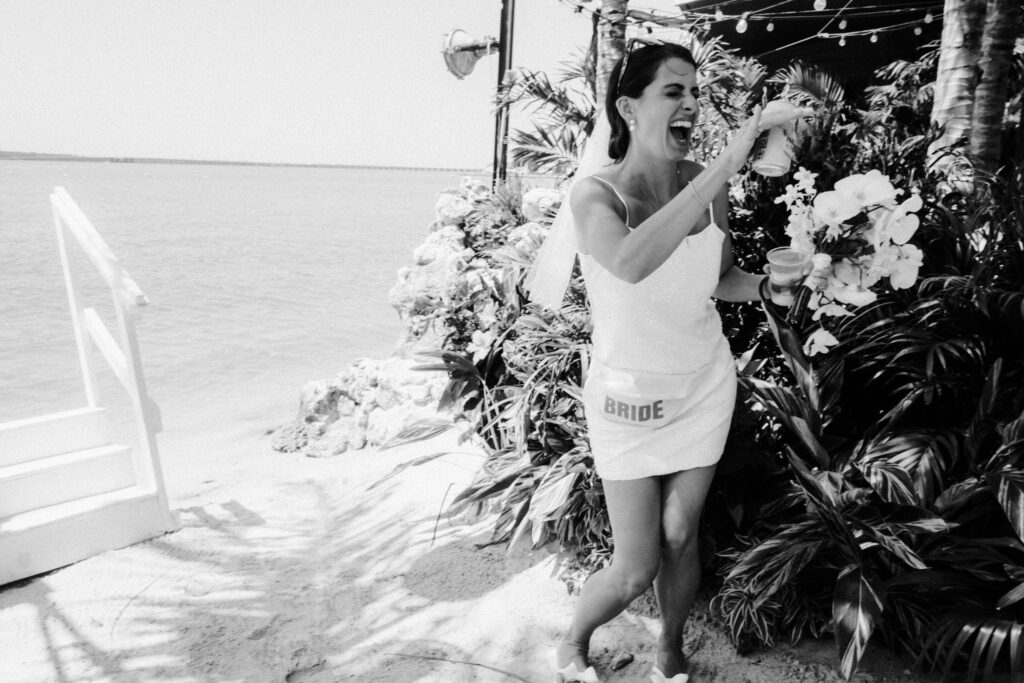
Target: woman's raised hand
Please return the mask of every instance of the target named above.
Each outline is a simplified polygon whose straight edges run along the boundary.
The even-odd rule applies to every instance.
[[[773,127],[784,126],[796,121],[815,116],[814,108],[806,107],[799,107],[785,100],[773,100],[765,105],[760,122],[759,130],[763,131]]]

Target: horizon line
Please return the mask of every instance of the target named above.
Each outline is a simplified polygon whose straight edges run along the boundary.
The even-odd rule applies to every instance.
[[[490,173],[489,168],[410,166],[361,164],[341,164],[319,163],[240,161],[138,157],[102,156],[89,156],[66,154],[5,151],[0,150],[0,161],[10,160],[25,161],[67,161],[125,163],[147,163],[197,165],[263,166],[278,167],[378,169],[383,170],[406,170],[447,171],[483,174]]]

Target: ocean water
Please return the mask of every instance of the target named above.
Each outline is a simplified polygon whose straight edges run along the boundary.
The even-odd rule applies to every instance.
[[[151,301],[136,324],[149,390],[162,409],[165,429],[161,441],[166,461],[178,449],[202,450],[242,432],[265,432],[292,419],[301,387],[308,380],[333,377],[358,357],[385,357],[394,349],[401,327],[387,295],[399,267],[411,264],[411,251],[426,237],[438,192],[459,183],[460,172],[0,160],[0,422],[84,406],[85,401],[49,199],[53,187],[62,186],[71,194]],[[86,293],[84,305],[94,305],[115,333],[111,295],[75,245],[73,264]],[[111,373],[100,373],[102,403],[126,409],[127,401]],[[128,417],[115,418],[123,428]]]

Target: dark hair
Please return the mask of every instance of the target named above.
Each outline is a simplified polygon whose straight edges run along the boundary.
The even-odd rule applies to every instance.
[[[630,134],[627,123],[619,113],[615,102],[622,96],[638,98],[649,84],[653,82],[660,65],[672,58],[678,58],[697,68],[696,60],[688,49],[675,43],[645,44],[630,52],[627,45],[627,53],[616,62],[611,72],[606,95],[605,107],[611,130],[608,153],[611,158],[618,161],[624,157],[630,142]],[[623,60],[628,56],[625,74],[620,78]]]

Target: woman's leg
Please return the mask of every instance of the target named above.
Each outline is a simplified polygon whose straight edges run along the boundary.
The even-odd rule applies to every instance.
[[[611,564],[595,573],[583,584],[569,631],[559,645],[557,653],[558,665],[563,667],[574,661],[581,670],[588,665],[586,656],[591,636],[595,629],[620,613],[652,583],[660,562],[662,502],[661,481],[656,477],[619,481],[603,480],[603,487],[613,535],[614,549]]]
[[[700,583],[701,573],[698,549],[698,527],[701,513],[716,467],[710,466],[673,473],[663,478],[661,527],[663,532],[661,563],[654,585],[661,616],[662,631],[657,644],[656,664],[668,678],[682,672],[685,663],[682,653],[683,630]]]

